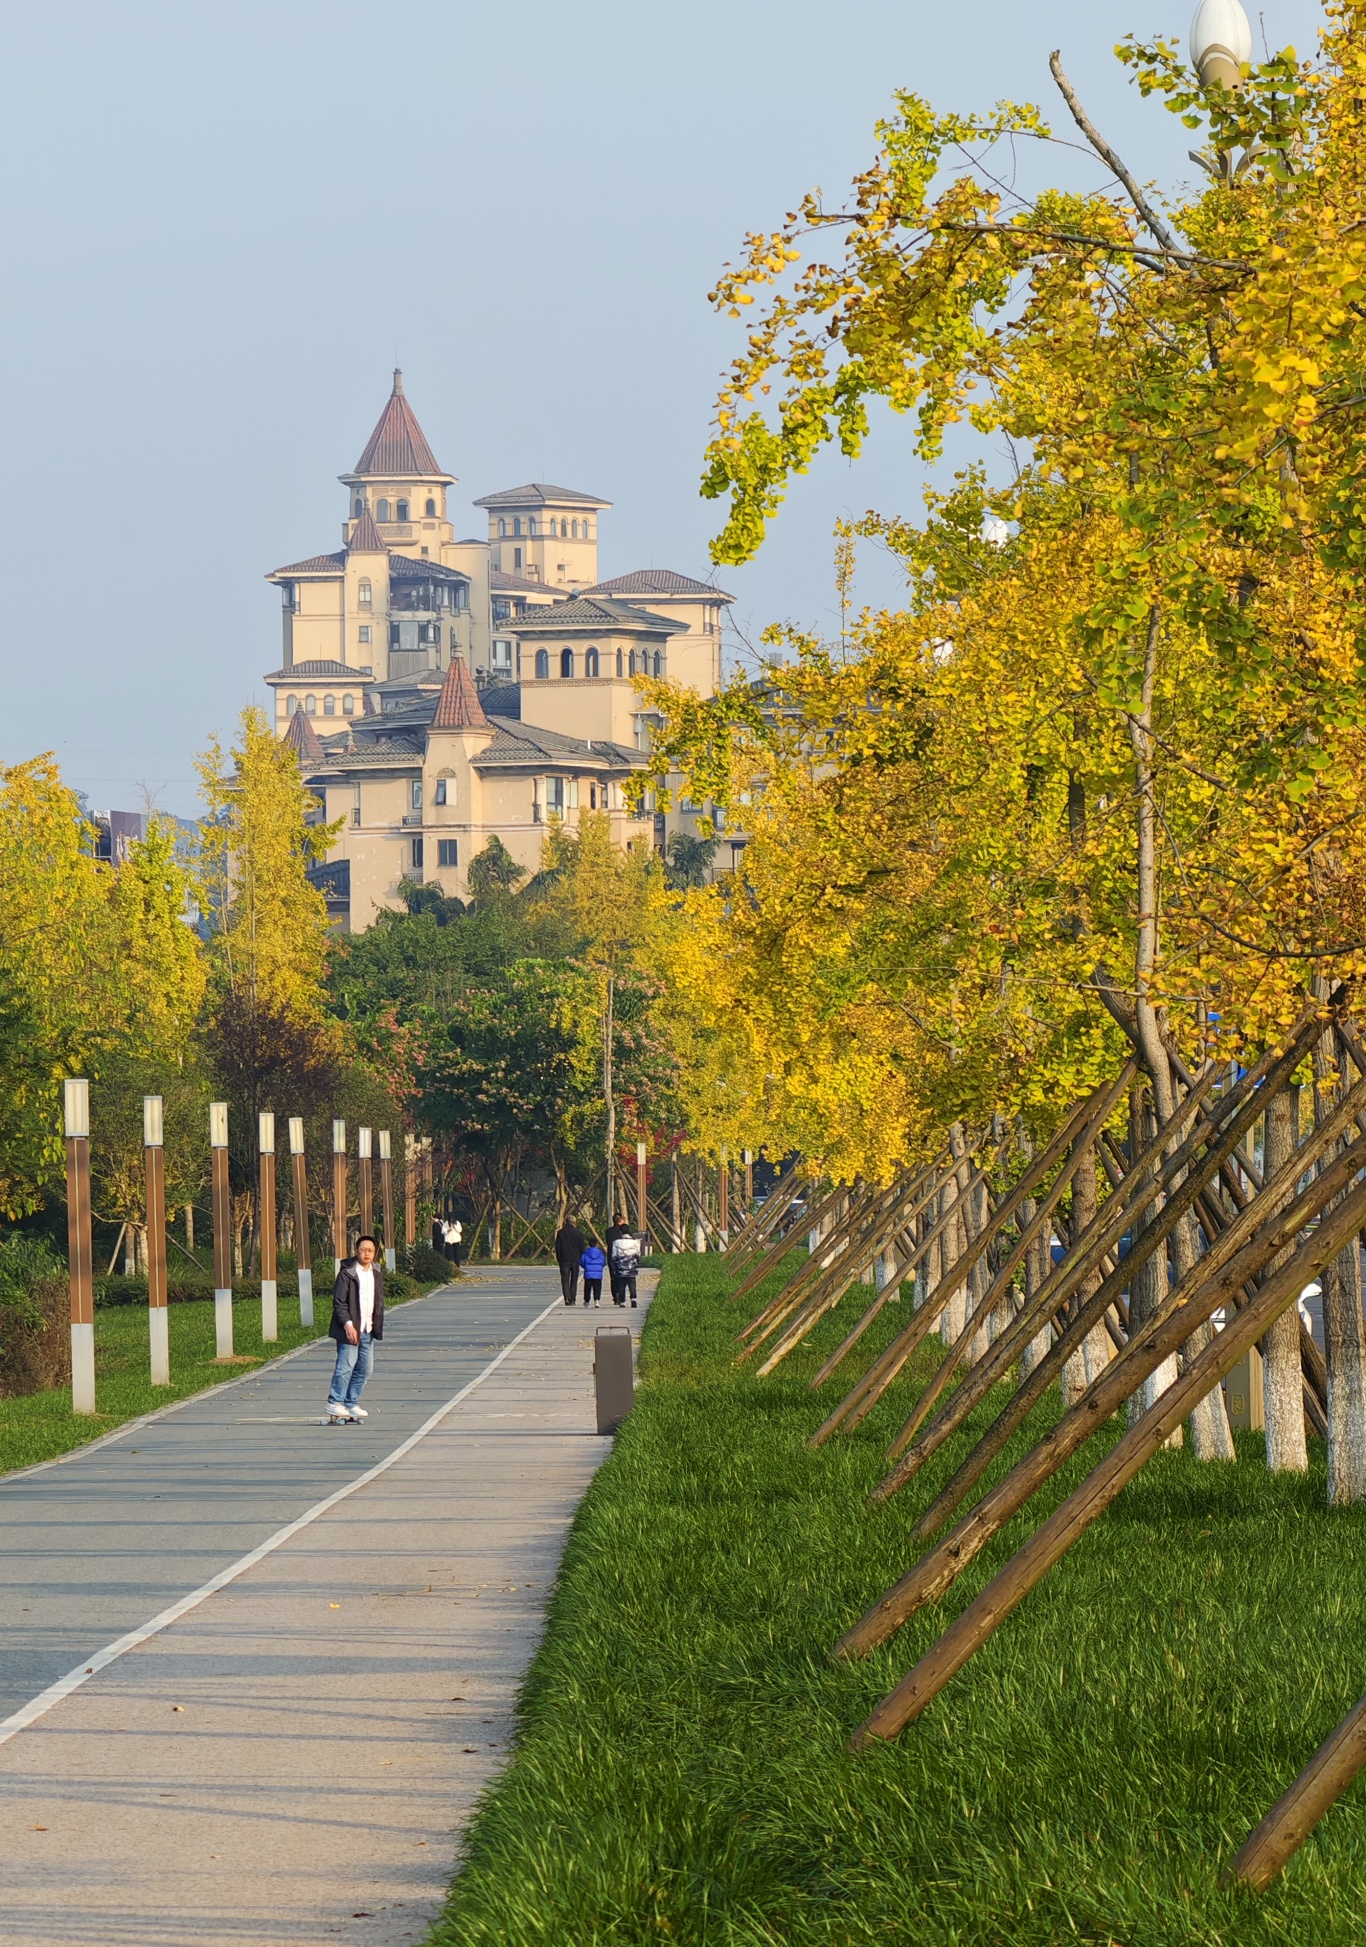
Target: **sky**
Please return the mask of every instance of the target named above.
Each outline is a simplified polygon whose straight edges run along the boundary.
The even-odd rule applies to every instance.
[[[538,478],[611,499],[600,528],[602,577],[653,564],[705,577],[720,510],[697,493],[718,379],[741,344],[741,326],[712,312],[707,292],[748,231],[776,226],[809,187],[835,204],[877,151],[874,124],[904,87],[944,108],[985,109],[1002,96],[1039,103],[1057,136],[1076,136],[1047,70],[1055,46],[1093,119],[1141,180],[1189,182],[1188,131],[1135,90],[1110,50],[1127,31],[1186,36],[1191,6],[1166,0],[979,0],[971,8],[904,0],[688,0],[686,7],[526,0],[515,8],[413,0],[400,13],[351,0],[70,3],[12,10],[3,41],[9,85],[0,137],[4,458],[0,539],[7,593],[0,764],[55,750],[66,778],[96,805],[196,813],[195,755],[213,732],[225,736],[281,658],[278,594],[262,578],[276,565],[339,546],[346,497],[336,478],[356,461],[401,364],[410,400],[443,466],[458,476],[451,513],[462,536],[487,532],[474,498]],[[833,524],[871,509],[917,516],[925,479],[907,423],[884,413],[857,463],[827,454],[795,485],[757,561],[716,575],[734,601],[735,650],[773,621],[834,633]],[[1077,149],[1023,145],[1020,180],[1102,186],[1104,170]],[[1263,15],[1268,44],[1310,50],[1322,16],[1308,0],[1280,0]],[[855,598],[879,606],[897,599],[896,564],[865,546]]]

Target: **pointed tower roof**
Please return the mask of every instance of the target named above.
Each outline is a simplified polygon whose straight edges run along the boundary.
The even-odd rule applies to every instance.
[[[352,475],[343,478],[377,476],[400,479],[421,477],[449,480],[454,477],[445,474],[426,439],[405,396],[401,370],[394,369],[392,393]]]
[[[325,762],[325,752],[306,711],[296,710],[290,718],[288,726],[282,741],[294,751],[301,766],[308,767]]]
[[[372,515],[369,505],[365,503],[357,520],[347,552],[360,553],[386,553],[387,549]]]
[[[462,657],[456,653],[452,658],[431,725],[432,730],[450,730],[488,726],[488,720],[481,705],[474,682]]]

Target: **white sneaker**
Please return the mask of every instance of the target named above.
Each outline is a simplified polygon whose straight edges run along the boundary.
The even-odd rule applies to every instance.
[[[353,1406],[349,1408],[350,1417],[354,1420],[365,1420],[368,1416],[367,1410],[357,1406]]]
[[[327,1417],[329,1423],[349,1423],[354,1417],[352,1410],[343,1403],[336,1403],[328,1402]]]

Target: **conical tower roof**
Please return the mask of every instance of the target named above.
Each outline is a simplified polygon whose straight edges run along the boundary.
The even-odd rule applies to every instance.
[[[488,721],[479,699],[476,687],[462,657],[455,653],[449,667],[431,726],[433,730],[448,730],[487,726]]]
[[[362,505],[361,513],[357,518],[348,551],[360,553],[386,553],[387,549],[367,503]]]
[[[301,766],[306,767],[325,762],[325,753],[308,714],[303,710],[296,710],[290,718],[288,726],[282,741],[294,751]]]
[[[354,470],[354,477],[374,476],[399,479],[422,477],[449,480],[436,458],[405,396],[401,370],[394,369],[392,393]]]

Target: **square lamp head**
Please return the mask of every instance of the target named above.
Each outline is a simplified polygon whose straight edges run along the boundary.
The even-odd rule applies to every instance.
[[[357,1130],[358,1142],[358,1157],[369,1160],[372,1154],[372,1128],[362,1126]]]
[[[386,1129],[378,1131],[379,1153],[381,1161],[389,1161],[392,1155],[391,1142],[391,1132]]]
[[[344,1155],[346,1151],[346,1122],[341,1119],[334,1119],[332,1123],[332,1146],[334,1155]]]
[[[64,1111],[65,1133],[68,1138],[88,1138],[90,1133],[89,1081],[83,1077],[64,1081]]]
[[[304,1124],[302,1117],[291,1117],[289,1121],[289,1138],[291,1154],[300,1155],[305,1153]]]
[[[215,1149],[226,1149],[228,1145],[228,1104],[224,1102],[211,1102],[209,1110],[210,1120],[210,1137],[211,1147]]]
[[[163,1098],[159,1095],[146,1095],[143,1104],[144,1146],[148,1148],[164,1146],[164,1125]]]
[[[270,1111],[260,1111],[258,1117],[259,1150],[262,1155],[273,1154],[275,1150],[275,1114]]]

